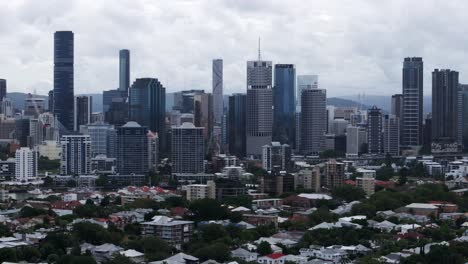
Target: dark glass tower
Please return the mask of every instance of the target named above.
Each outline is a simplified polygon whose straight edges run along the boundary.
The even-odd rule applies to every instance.
[[[246,156],[246,98],[247,98],[245,94],[234,94],[229,97],[228,127],[228,135],[229,153],[238,157],[241,158]]]
[[[368,148],[368,153],[374,154],[378,154],[382,153],[383,149],[382,135],[383,127],[382,113],[380,109],[374,106],[368,110],[368,124],[367,128]]]
[[[72,31],[57,31],[54,35],[54,102],[54,106],[53,110],[58,119],[61,130],[66,132],[73,131],[73,119],[74,117],[73,112],[74,90],[74,35]]]
[[[157,132],[159,137],[160,147],[162,153],[166,150],[165,121],[165,89],[159,81],[155,78],[140,78],[135,80],[135,81],[130,88],[129,97],[129,116],[131,121],[135,121],[142,125],[147,127],[153,132]]]
[[[294,64],[276,64],[274,71],[274,80],[273,97],[274,111],[273,118],[274,116],[273,127],[273,141],[277,141],[283,144],[288,144],[294,148],[295,142],[295,81],[296,77]]]
[[[147,135],[148,131],[146,127],[142,126],[135,122],[129,122],[117,129],[117,172],[123,175],[136,174],[143,174],[147,173],[149,169],[148,156],[148,139]]]
[[[448,69],[444,70],[435,69],[432,73],[432,142],[454,143],[459,141],[458,128],[458,99],[459,73]]]
[[[123,49],[119,51],[119,90],[122,91],[128,91],[130,84],[130,51],[127,49]]]
[[[7,93],[7,84],[5,79],[0,79],[0,102],[6,97]]]
[[[422,144],[423,110],[423,60],[419,57],[415,57],[411,58],[404,58],[403,67],[402,73],[403,77],[402,83],[403,97],[402,130],[401,140],[403,146],[417,146]]]

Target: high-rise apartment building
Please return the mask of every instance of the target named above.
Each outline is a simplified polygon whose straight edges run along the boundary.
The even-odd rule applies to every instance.
[[[297,78],[297,82],[296,103],[296,111],[299,112],[301,111],[301,98],[302,92],[303,90],[312,89],[317,89],[318,87],[318,76],[316,75],[298,75]]]
[[[368,110],[368,124],[367,128],[368,146],[368,153],[373,154],[378,154],[382,153],[383,149],[382,135],[383,129],[382,116],[382,110],[374,106]]]
[[[398,156],[400,153],[400,120],[396,117],[392,115],[385,115],[383,122],[383,148],[385,154],[389,154],[393,156]]]
[[[260,156],[262,152],[262,147],[272,141],[273,115],[272,67],[272,61],[262,61],[259,53],[259,57],[257,61],[247,61],[247,88],[246,135],[246,148],[247,156]]]
[[[276,64],[274,70],[273,104],[274,113],[273,114],[273,140],[283,144],[287,144],[291,146],[295,146],[295,114],[296,110],[295,103],[296,71],[293,64]]]
[[[72,31],[57,31],[54,35],[54,88],[53,92],[54,96],[54,105],[53,110],[60,124],[60,128],[66,131],[73,131],[73,110],[74,86],[74,35]]]
[[[149,169],[148,158],[148,139],[147,135],[148,131],[147,127],[141,125],[135,122],[131,121],[117,129],[117,169],[118,173],[125,175],[136,174],[143,174],[147,173]]]
[[[81,125],[91,124],[92,106],[92,97],[90,96],[82,95],[80,96],[75,96],[74,101],[74,131],[79,131]]]
[[[458,125],[459,119],[458,115],[459,91],[459,73],[448,69],[444,70],[435,69],[432,73],[432,141],[439,143],[452,143],[459,142],[459,136]]]
[[[129,88],[130,84],[130,51],[127,49],[123,49],[119,51],[119,90],[125,92],[127,92]]]
[[[153,132],[157,132],[159,137],[160,147],[161,150],[165,150],[166,146],[166,142],[165,137],[166,133],[165,114],[165,87],[155,78],[137,78],[130,88],[129,106],[130,120],[136,122],[141,125],[146,127]]]
[[[38,152],[26,147],[22,147],[16,151],[15,160],[15,177],[16,181],[21,182],[27,182],[35,179],[38,175]]]
[[[61,152],[60,171],[62,175],[86,175],[91,173],[91,160],[92,156],[91,151],[91,139],[89,135],[63,135],[60,140],[61,148]]]
[[[0,79],[0,102],[4,99],[2,98],[6,98],[7,94],[7,83],[6,79]]]
[[[402,116],[403,108],[403,95],[401,94],[393,94],[391,100],[391,114],[400,120],[401,120]]]
[[[200,93],[193,96],[194,110],[194,125],[198,127],[204,127],[204,136],[206,140],[211,140],[213,131],[213,98],[212,94],[206,93]]]
[[[417,146],[422,144],[423,112],[423,60],[419,57],[414,57],[410,58],[405,58],[403,64],[403,68],[402,72],[403,76],[402,84],[403,96],[402,128],[402,136],[401,134],[402,145],[407,146]]]
[[[326,98],[326,90],[322,89],[307,89],[302,91],[301,98],[301,139],[300,152],[305,155],[316,155],[325,149],[325,136],[327,129],[327,121]]]
[[[172,165],[172,173],[204,173],[204,160],[205,154],[203,130],[203,127],[196,127],[191,123],[183,123],[182,125],[177,127],[173,126],[172,129],[171,145]]]
[[[290,165],[291,157],[291,147],[286,144],[282,144],[279,142],[272,142],[269,144],[263,146],[262,161],[262,167],[267,171],[273,171],[274,168],[277,168],[281,170],[288,170]]]
[[[325,184],[328,188],[332,189],[344,185],[345,175],[345,164],[340,162],[338,162],[335,160],[330,160],[325,163]]]
[[[215,59],[212,63],[212,86],[213,102],[213,106],[212,111],[214,115],[214,120],[215,124],[220,125],[222,122],[222,118],[224,110],[223,101],[224,100],[223,95],[223,59]]]

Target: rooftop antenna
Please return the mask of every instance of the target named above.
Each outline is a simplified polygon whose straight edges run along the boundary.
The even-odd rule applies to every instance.
[[[261,40],[259,36],[258,43],[258,61],[261,61]]]

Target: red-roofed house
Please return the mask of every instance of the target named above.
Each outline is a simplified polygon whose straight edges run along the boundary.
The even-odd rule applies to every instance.
[[[72,210],[82,205],[79,201],[71,201],[67,202],[63,201],[57,201],[53,203],[52,203],[51,207],[54,209]]]
[[[257,261],[258,263],[263,264],[284,264],[285,260],[285,255],[281,253],[274,253],[258,258]]]

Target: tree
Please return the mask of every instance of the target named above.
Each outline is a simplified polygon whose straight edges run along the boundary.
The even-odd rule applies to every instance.
[[[226,198],[223,202],[226,204],[233,206],[241,206],[245,207],[250,208],[252,203],[252,199],[251,196],[247,195],[244,194],[244,195],[233,196]]]
[[[73,226],[73,232],[76,237],[81,241],[85,241],[92,244],[97,245],[105,243],[118,243],[122,237],[114,236],[107,230],[101,226],[93,223],[84,222],[80,222]]]
[[[193,255],[200,259],[201,261],[205,261],[211,259],[215,260],[221,263],[227,261],[230,257],[230,251],[228,246],[222,243],[216,243],[197,249],[194,253],[193,251]]]
[[[29,206],[25,206],[21,209],[20,213],[20,217],[27,218],[33,217],[41,215],[43,215],[47,214],[47,211],[42,209],[37,209]]]
[[[146,237],[141,239],[129,241],[127,244],[127,247],[144,253],[148,261],[162,260],[170,255],[171,249],[169,245],[163,240],[159,238],[153,237]]]
[[[137,208],[155,209],[159,209],[160,207],[159,203],[154,200],[147,198],[139,198],[141,199],[137,199],[133,202],[131,204],[132,207]]]
[[[189,205],[189,209],[193,212],[195,220],[201,221],[206,220],[218,220],[227,218],[228,213],[226,207],[221,206],[221,204],[215,200],[211,199],[200,199],[194,201]]]
[[[324,207],[321,207],[309,216],[310,222],[311,225],[315,225],[319,224],[323,222],[335,222],[338,220],[338,216],[335,214],[331,212],[329,212],[328,208]]]
[[[337,187],[332,190],[332,196],[340,198],[348,202],[364,199],[366,195],[366,194],[363,189],[350,185],[342,185],[344,186]]]
[[[100,175],[96,181],[95,182],[96,186],[101,187],[103,187],[109,184],[109,180],[107,175]]]
[[[6,262],[17,262],[18,260],[15,249],[9,248],[3,248],[1,249],[0,250],[0,261],[1,263]]]
[[[122,254],[116,253],[110,261],[104,262],[104,264],[134,264],[134,263],[130,258],[120,255]]]
[[[215,240],[225,237],[229,236],[225,228],[222,226],[218,224],[210,224],[203,226],[201,229],[201,236],[204,241],[209,243]]]
[[[273,253],[271,248],[270,243],[266,242],[267,241],[263,241],[258,245],[257,249],[257,253],[258,253],[263,256],[266,255]]]
[[[393,168],[389,166],[382,166],[381,168],[376,171],[376,179],[378,180],[387,181],[391,179],[394,175],[395,174]]]
[[[12,235],[12,234],[7,226],[3,224],[0,224],[0,237],[8,237]]]
[[[60,258],[57,262],[57,264],[97,264],[93,257],[89,256],[79,256],[65,255],[61,257]]]

